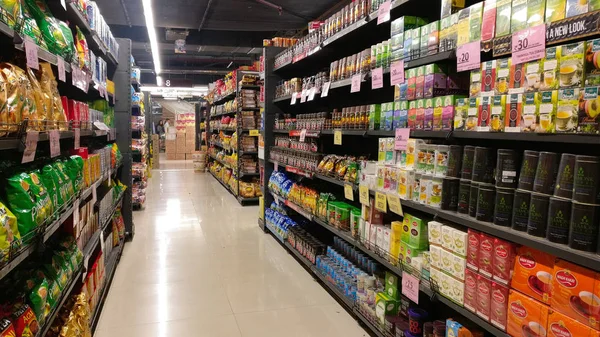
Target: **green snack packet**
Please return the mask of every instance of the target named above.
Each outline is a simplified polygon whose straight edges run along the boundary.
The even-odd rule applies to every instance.
[[[6,262],[9,257],[10,248],[13,247],[17,248],[21,242],[21,237],[18,229],[17,220],[13,213],[0,202],[0,263]]]
[[[48,293],[47,300],[48,306],[51,310],[52,309],[57,305],[57,301],[59,300],[61,292],[61,290],[59,286],[57,281],[50,281],[48,285]]]
[[[48,283],[45,278],[40,281],[33,279],[27,280],[27,290],[29,291],[28,298],[32,308],[36,316],[39,321],[43,321],[45,317],[46,313],[46,309],[48,293]]]
[[[64,202],[68,201],[75,193],[74,185],[73,182],[70,177],[66,174],[66,170],[65,166],[62,161],[59,160],[54,163],[55,170],[64,183],[66,192],[66,197],[64,200]]]
[[[42,182],[47,189],[55,209],[59,209],[62,205],[62,197],[59,203],[59,197],[60,197],[58,192],[56,183],[53,176],[52,171],[54,170],[51,165],[46,165],[40,173],[40,177]]]
[[[35,197],[31,189],[31,181],[29,175],[23,172],[8,179],[6,189],[7,199],[11,210],[15,215],[17,219],[18,227],[20,234],[25,237],[44,221],[37,210]],[[29,241],[29,237],[26,241]]]
[[[40,179],[40,172],[36,170],[29,173],[32,183],[31,188],[36,198],[36,203],[38,208],[38,212],[42,214],[44,221],[52,216],[54,212],[54,207],[50,196],[47,189]]]

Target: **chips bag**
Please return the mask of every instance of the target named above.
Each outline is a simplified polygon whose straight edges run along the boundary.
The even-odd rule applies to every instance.
[[[7,132],[10,132],[10,126],[7,124],[9,112],[7,108],[7,104],[6,89],[7,91],[5,78],[2,71],[0,69],[0,94],[0,109],[0,137],[5,136]]]
[[[21,34],[29,37],[33,40],[36,45],[45,50],[48,50],[48,48],[35,19],[31,16],[26,8],[23,8],[23,23],[20,30]]]
[[[50,64],[46,62],[40,62],[41,74],[39,83],[43,92],[48,93],[50,99],[51,107],[49,110],[52,114],[46,119],[51,123],[48,123],[48,129],[57,129],[63,131],[68,130],[67,118],[61,101],[57,86],[57,83]]]
[[[0,336],[3,337],[16,337],[16,333],[14,328],[12,324],[8,319],[3,318],[1,319],[0,320]]]
[[[50,196],[47,189],[40,179],[40,172],[36,170],[29,173],[31,184],[31,189],[36,199],[36,203],[38,208],[38,212],[42,215],[44,221],[52,217],[54,213],[54,207]]]
[[[48,281],[44,278],[40,280],[32,279],[27,280],[26,288],[29,292],[28,297],[30,303],[33,311],[37,317],[38,321],[43,321],[45,317],[47,308],[46,307],[47,303],[48,291]]]
[[[33,337],[37,335],[39,329],[39,325],[37,320],[35,314],[29,305],[23,303],[15,307],[12,316],[12,321],[14,325],[16,336],[29,337]]]
[[[36,76],[31,68],[27,68],[27,73],[30,84],[32,89],[33,99],[35,100],[36,110],[36,115],[34,119],[30,125],[33,130],[41,131],[45,130],[45,123],[50,113],[48,104],[50,101],[47,94],[42,91],[40,84]]]
[[[5,105],[6,113],[6,125],[7,123],[6,129],[10,132],[16,132],[18,129],[18,125],[22,120],[23,109],[28,108],[25,104],[25,97],[22,85],[20,78],[15,70],[17,67],[8,63],[1,63],[0,66],[1,73],[5,84],[6,106]],[[28,115],[28,110],[26,114]]]
[[[12,29],[18,28],[18,27],[22,20],[22,16],[21,1],[17,0],[0,0],[0,20],[6,24]]]
[[[53,167],[51,165],[47,165],[43,167],[40,176],[41,180],[46,187],[48,191],[49,196],[51,200],[55,210],[58,210],[62,205],[62,198],[59,192],[54,178],[55,174]]]
[[[72,34],[66,35],[63,27],[64,23],[61,21],[53,17],[44,0],[25,0],[30,13],[35,19],[37,23],[50,52],[61,56],[68,62],[72,61],[73,51],[73,41]]]
[[[0,202],[0,262],[6,262],[9,257],[10,248],[12,247],[16,248],[20,245],[21,241],[21,237],[19,231],[16,218],[10,210]]]
[[[76,44],[77,56],[79,63],[79,68],[86,70],[91,70],[90,61],[90,56],[87,43],[84,35],[76,25]]]
[[[36,206],[36,198],[31,188],[31,180],[28,174],[23,172],[9,178],[7,182],[6,191],[8,203],[11,210],[17,219],[18,229],[25,242],[28,242],[31,238],[27,236],[31,232],[44,221],[40,214]]]
[[[66,199],[64,199],[65,202],[69,200],[75,193],[75,191],[73,183],[70,178],[66,173],[66,169],[62,161],[61,160],[57,160],[53,165],[55,169],[56,172],[62,180],[64,185],[67,187],[65,188],[66,194]]]

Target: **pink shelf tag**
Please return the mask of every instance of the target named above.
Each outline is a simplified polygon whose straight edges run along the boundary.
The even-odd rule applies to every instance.
[[[404,62],[405,61],[402,60],[394,62],[391,64],[390,73],[391,85],[397,85],[405,82],[404,74]]]
[[[410,128],[399,128],[395,130],[395,145],[394,149],[399,151],[406,150],[407,146],[407,143],[410,136]]]
[[[457,62],[457,72],[465,71],[480,68],[480,41],[478,40],[473,42],[462,45],[458,47],[456,52]]]
[[[25,38],[24,43],[25,50],[26,54],[27,66],[30,68],[35,69],[39,69],[38,48],[38,46],[32,41],[28,38]]]
[[[362,78],[362,75],[360,74],[355,74],[357,75],[353,75],[351,81],[351,93],[359,92],[360,90]]]
[[[57,57],[57,61],[58,75],[58,79],[63,82],[66,82],[66,74],[64,60],[62,57],[58,56]]]
[[[419,286],[420,280],[414,276],[404,271],[402,273],[402,286],[401,293],[412,301],[417,305],[419,301]]]
[[[387,1],[383,3],[379,6],[378,13],[377,25],[381,24],[390,20],[391,1]]]
[[[376,68],[371,71],[371,79],[372,89],[378,89],[383,87],[383,70],[381,67],[377,68]]]
[[[513,65],[540,59],[545,56],[546,28],[545,23],[537,26],[531,27],[520,31],[512,35],[512,59]]]

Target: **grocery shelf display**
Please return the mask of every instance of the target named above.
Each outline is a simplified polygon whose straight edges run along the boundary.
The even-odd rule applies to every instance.
[[[596,113],[598,90],[596,55],[600,39],[594,20],[600,15],[600,8],[592,2],[551,1],[430,1],[425,12],[422,1],[398,0],[389,2],[355,1],[322,21],[322,25],[287,48],[267,47],[263,49],[261,76],[264,80],[263,181],[264,200],[257,223],[266,233],[270,233],[374,336],[477,334],[500,336],[570,335],[599,335],[600,331],[594,311],[587,303],[600,297],[596,285],[600,278],[600,155],[600,114]],[[536,35],[537,50],[522,45],[531,43]]]
[[[0,113],[0,150],[2,154],[0,220],[3,229],[0,238],[0,277],[5,309],[0,316],[0,333],[8,335],[57,336],[61,330],[66,333],[92,333],[96,323],[92,320],[93,310],[100,312],[106,293],[100,290],[110,288],[110,274],[105,274],[105,256],[111,256],[112,272],[118,261],[126,238],[131,239],[134,233],[131,212],[125,201],[131,192],[131,181],[130,136],[131,109],[121,110],[124,104],[131,106],[129,87],[131,41],[113,37],[95,3],[90,1],[83,9],[80,3],[68,3],[36,1],[25,1],[0,6],[0,41],[5,62],[0,64],[1,86],[7,96]],[[75,319],[68,320],[70,312]]]
[[[146,196],[146,189],[151,170],[151,166],[149,165],[151,148],[148,133],[148,124],[145,111],[147,106],[150,107],[150,97],[148,97],[142,92],[139,85],[140,81],[140,68],[134,67],[134,63],[132,58],[131,89],[132,106],[131,127],[132,138],[131,142],[132,164],[132,175],[133,179],[132,190],[132,205],[134,209],[138,210],[142,208],[145,202]]]

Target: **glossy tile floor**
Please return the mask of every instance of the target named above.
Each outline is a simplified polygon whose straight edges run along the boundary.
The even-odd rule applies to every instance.
[[[208,173],[196,173],[191,170],[191,162],[162,160],[161,170],[155,170],[149,183],[145,210],[134,213],[136,232],[133,241],[127,244],[117,270],[95,334],[96,337],[156,337],[179,336],[209,337],[224,336],[263,337],[296,336],[351,337],[368,335],[359,325],[272,236],[262,232],[257,223],[258,206],[243,207]]]

